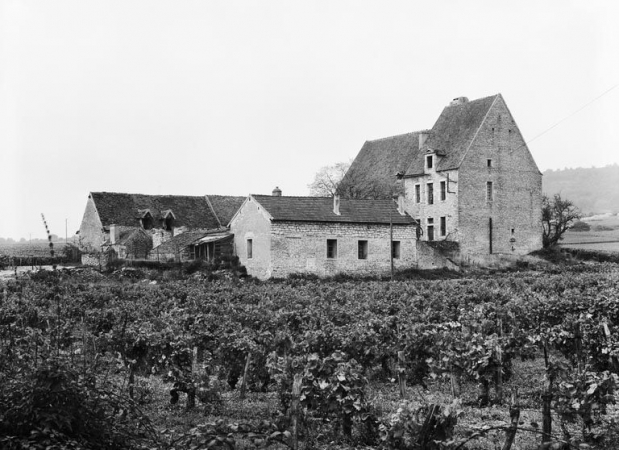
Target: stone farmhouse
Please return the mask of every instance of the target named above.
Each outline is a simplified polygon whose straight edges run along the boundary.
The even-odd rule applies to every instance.
[[[411,267],[417,263],[416,232],[416,222],[403,210],[403,203],[398,204],[391,200],[355,200],[325,197],[304,197],[282,196],[277,188],[272,195],[250,195],[230,222],[230,227],[234,235],[234,245],[236,253],[249,274],[262,278],[284,277],[292,273],[312,273],[324,276],[342,272],[354,274],[382,273],[390,271],[392,255],[395,268]]]
[[[86,264],[105,264],[109,258],[135,259],[184,260],[199,257],[211,259],[219,255],[232,252],[232,236],[226,225],[245,198],[228,196],[166,196],[101,192],[90,192],[79,232],[80,247],[83,253],[82,262]]]
[[[282,196],[278,187],[271,195],[227,196],[167,196],[98,192],[90,193],[79,233],[84,263],[99,264],[110,258],[186,261],[197,258],[212,259],[225,254],[236,254],[249,273],[260,278],[283,277],[293,273],[312,273],[324,276],[339,273],[362,274],[388,272],[392,264],[396,268],[456,267],[458,263],[490,263],[497,259],[517,257],[541,248],[541,174],[502,96],[499,94],[471,101],[464,97],[456,98],[444,109],[431,129],[365,142],[340,185],[348,186],[343,194],[354,195],[357,187],[372,186],[365,199]]]
[[[363,179],[365,183],[390,186],[393,191],[402,190],[405,196],[404,210],[419,222],[423,231],[421,241],[445,241],[445,248],[456,248],[455,258],[461,260],[484,260],[484,255],[524,255],[541,247],[541,196],[542,176],[502,96],[496,95],[471,101],[464,97],[456,98],[445,108],[431,129],[366,142],[353,162],[344,180]]]

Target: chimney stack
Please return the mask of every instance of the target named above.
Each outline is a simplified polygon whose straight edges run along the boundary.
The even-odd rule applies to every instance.
[[[429,135],[429,130],[419,131],[419,149],[421,149],[425,143]]]
[[[400,194],[401,195],[398,195],[397,203],[398,209],[398,213],[401,215],[405,215],[405,210],[404,206],[405,202],[404,203],[405,198],[404,195]]]
[[[277,187],[272,191],[272,196],[277,196],[281,197],[282,195],[282,190]]]
[[[109,234],[110,244],[114,245],[115,244],[116,244],[119,238],[119,230],[117,225],[113,224],[112,223],[109,227]]]
[[[461,105],[466,103],[469,101],[467,97],[457,97],[452,100],[449,106]]]
[[[340,199],[339,195],[334,195],[333,200],[333,210],[334,214],[339,215],[341,215],[340,210]]]

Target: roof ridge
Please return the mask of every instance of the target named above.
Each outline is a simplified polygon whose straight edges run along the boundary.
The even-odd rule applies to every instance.
[[[381,138],[370,140],[365,141],[367,142],[377,142],[394,138],[399,137],[417,134],[423,131],[428,131],[426,130],[417,130],[419,131],[414,131],[406,133],[399,134]]]

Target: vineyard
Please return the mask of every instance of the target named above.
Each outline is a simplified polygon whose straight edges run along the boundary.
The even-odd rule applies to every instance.
[[[619,366],[619,265],[610,263],[582,263],[471,275],[439,281],[325,281],[296,278],[267,282],[228,276],[136,277],[134,271],[105,276],[93,270],[79,273],[41,272],[0,283],[0,448],[184,449],[243,448],[527,449],[612,448],[619,440],[619,410],[615,405]]]

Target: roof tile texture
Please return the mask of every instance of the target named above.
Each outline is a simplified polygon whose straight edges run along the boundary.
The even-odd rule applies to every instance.
[[[392,200],[374,200],[340,199],[340,215],[334,214],[334,200],[330,197],[305,197],[283,196],[251,195],[271,216],[273,220],[280,221],[327,222],[382,224],[390,224],[390,217],[394,224],[411,224],[415,221],[408,215],[402,215],[398,212],[396,203]]]

